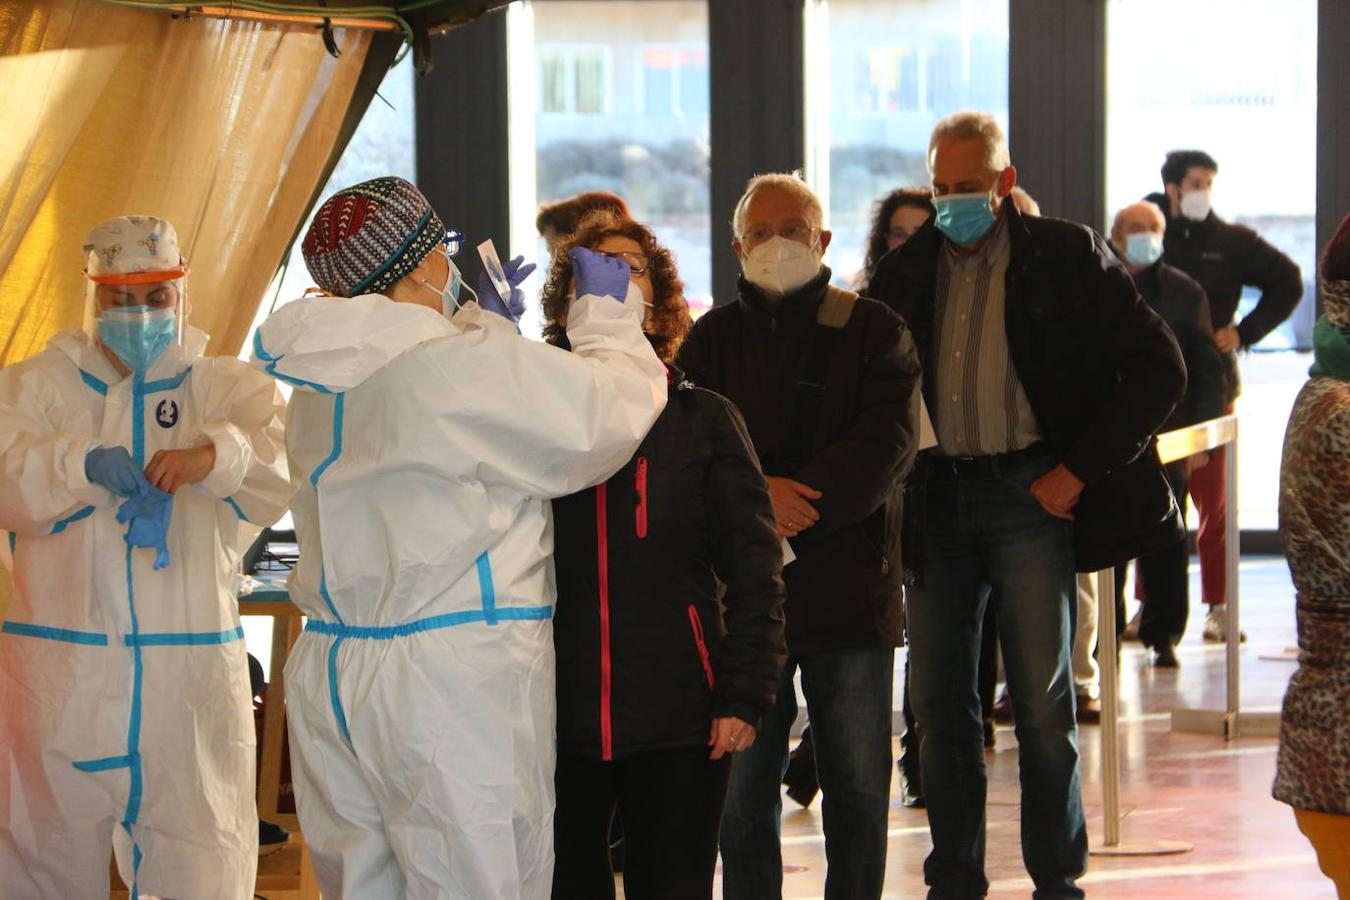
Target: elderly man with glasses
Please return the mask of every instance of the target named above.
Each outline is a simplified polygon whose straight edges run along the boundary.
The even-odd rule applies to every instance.
[[[756,742],[736,761],[723,820],[724,897],[761,899],[781,896],[780,781],[787,762],[789,732],[798,712],[792,677],[799,669],[815,742],[823,804],[828,872],[826,898],[879,898],[884,878],[891,764],[891,709],[894,649],[900,642],[899,485],[915,459],[920,368],[912,340],[900,317],[883,305],[832,286],[822,258],[830,240],[818,198],[795,175],[773,174],[753,178],[735,210],[733,247],[743,267],[738,299],[707,312],[693,327],[678,360],[694,383],[725,395],[741,409],[768,481],[778,532],[785,542],[786,623],[789,660]]]

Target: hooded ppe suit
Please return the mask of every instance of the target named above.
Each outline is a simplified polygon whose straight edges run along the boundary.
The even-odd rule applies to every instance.
[[[255,739],[246,658],[234,594],[239,554],[256,533],[284,513],[287,493],[279,394],[273,382],[233,358],[200,358],[207,336],[189,327],[182,343],[167,350],[143,373],[120,377],[91,338],[80,332],[60,332],[40,355],[0,370],[0,529],[6,530],[14,577],[13,598],[0,634],[0,894],[7,899],[108,897],[109,847],[114,846],[123,879],[141,893],[174,898],[239,898],[253,895],[258,831],[254,798]],[[115,514],[124,499],[86,480],[85,457],[95,447],[125,447],[141,467],[159,450],[198,447],[210,441],[216,449],[215,466],[205,479],[175,492],[167,536],[171,565],[154,571],[155,550],[130,548]]]
[[[300,821],[325,897],[548,898],[551,889],[555,697],[551,616],[555,599],[550,500],[604,480],[624,464],[665,405],[665,373],[641,331],[641,301],[584,296],[571,307],[568,331],[574,354],[519,337],[510,321],[467,304],[449,320],[424,307],[367,296],[297,301],[279,310],[259,329],[253,363],[297,387],[288,410],[288,446],[300,559],[289,585],[292,599],[310,619],[286,666],[288,721]]]

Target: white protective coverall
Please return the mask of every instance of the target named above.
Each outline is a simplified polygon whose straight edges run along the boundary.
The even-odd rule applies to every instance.
[[[289,735],[300,820],[323,894],[333,898],[546,898],[551,894],[555,755],[555,670],[551,620],[555,598],[550,499],[605,480],[626,462],[665,405],[665,370],[641,333],[641,302],[631,290],[628,303],[587,295],[574,303],[568,320],[572,354],[519,336],[510,322],[469,303],[448,321],[433,310],[372,295],[291,302],[260,326],[253,363],[293,384],[287,439],[300,558],[289,584],[292,599],[310,619],[286,666]]]
[[[44,352],[0,371],[0,521],[12,555],[14,591],[7,619],[0,630],[0,894],[7,900],[108,897],[110,845],[115,848],[122,878],[142,894],[177,898],[247,898],[253,895],[257,862],[254,724],[245,651],[234,592],[239,556],[262,526],[283,514],[288,493],[281,422],[282,402],[274,382],[234,358],[200,358],[207,336],[189,327],[182,347],[169,348],[144,375],[118,376],[97,344],[80,331],[56,334]],[[115,512],[123,499],[85,479],[85,456],[95,446],[124,446],[141,466],[159,450],[198,447],[209,440],[216,447],[216,465],[205,479],[175,493],[167,540],[171,565],[155,572],[153,549],[129,549]]]

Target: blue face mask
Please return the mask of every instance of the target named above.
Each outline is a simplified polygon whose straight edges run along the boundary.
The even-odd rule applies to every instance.
[[[459,269],[447,253],[444,253],[449,268],[446,285],[439,289],[435,287],[428,281],[422,279],[422,285],[428,289],[441,294],[442,315],[449,320],[457,312],[461,305],[459,298],[463,290],[467,290],[472,296],[474,300],[478,300],[476,292],[465,283]]]
[[[1161,258],[1163,251],[1163,236],[1155,232],[1136,232],[1127,236],[1124,256],[1129,263],[1140,268],[1146,268],[1153,265]]]
[[[144,373],[173,344],[177,334],[177,315],[175,309],[158,309],[144,306],[110,308],[100,315],[98,326],[100,342],[113,351],[131,372]]]
[[[991,230],[996,221],[988,193],[966,193],[933,197],[933,202],[936,212],[936,226],[954,243],[961,245],[970,245],[978,242]]]

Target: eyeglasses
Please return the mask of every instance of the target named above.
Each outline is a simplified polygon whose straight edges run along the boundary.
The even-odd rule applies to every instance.
[[[458,254],[461,250],[466,239],[463,234],[454,230],[447,230],[445,234],[440,240],[440,244],[448,256],[452,258]]]
[[[767,242],[775,237],[780,237],[810,246],[814,241],[820,230],[803,222],[799,222],[777,230],[765,226],[752,229],[741,236],[741,242],[753,247]]]
[[[622,259],[630,268],[632,276],[639,276],[645,274],[650,267],[650,261],[648,257],[639,253],[626,251],[620,252],[614,252],[598,250],[601,255],[614,259]]]

